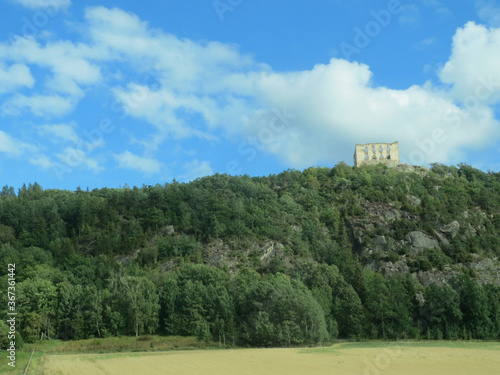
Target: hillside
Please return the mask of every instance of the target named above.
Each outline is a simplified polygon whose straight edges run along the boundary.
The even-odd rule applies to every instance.
[[[500,339],[500,173],[485,173],[464,164],[454,167],[435,164],[431,169],[401,165],[393,169],[380,165],[356,168],[341,163],[333,168],[310,168],[302,172],[291,170],[265,177],[215,175],[184,184],[177,183],[129,188],[66,191],[44,190],[36,183],[16,191],[6,186],[0,195],[0,258],[5,271],[8,263],[16,263],[16,303],[23,340],[31,342],[42,337],[77,339],[128,334],[161,333],[177,335],[197,335],[200,339],[217,341],[224,345],[274,346],[314,344],[338,338],[456,338]],[[0,322],[1,338],[7,327]],[[2,276],[2,285],[7,285],[7,276]],[[7,307],[6,295],[1,307]]]

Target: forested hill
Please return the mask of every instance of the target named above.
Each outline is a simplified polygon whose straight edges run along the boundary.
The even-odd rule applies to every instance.
[[[215,175],[184,184],[177,183],[129,188],[66,191],[44,190],[36,183],[17,191],[6,186],[0,195],[0,258],[2,262],[2,289],[7,285],[7,263],[16,263],[16,301],[18,328],[25,341],[53,338],[73,339],[131,334],[159,334],[192,335],[230,345],[275,346],[315,344],[338,338],[455,338],[500,339],[500,173],[485,173],[463,164],[456,167],[435,165],[430,169],[402,165],[394,169],[383,166],[351,167],[342,162],[333,168],[312,168],[263,177]],[[0,321],[0,340],[7,337],[5,323]],[[6,317],[7,300],[4,294],[0,312]]]

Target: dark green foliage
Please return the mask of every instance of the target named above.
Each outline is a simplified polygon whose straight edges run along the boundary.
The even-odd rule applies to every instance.
[[[421,311],[422,327],[428,338],[436,339],[456,339],[460,337],[460,328],[462,324],[462,313],[460,309],[460,295],[447,284],[441,287],[431,283],[426,289],[424,295],[425,303]]]
[[[479,285],[470,276],[475,272],[466,272],[445,285],[421,287],[410,275],[384,277],[363,267],[373,261],[398,262],[404,255],[411,272],[427,271],[469,262],[478,256],[492,258],[500,255],[500,179],[498,173],[485,173],[464,164],[454,168],[435,163],[427,174],[403,172],[380,165],[357,168],[340,163],[333,168],[309,168],[303,172],[291,170],[266,177],[215,175],[184,184],[175,183],[162,185],[73,191],[44,190],[36,183],[23,186],[16,195],[14,189],[6,186],[0,193],[0,264],[16,263],[17,305],[23,338],[28,342],[46,338],[76,339],[126,334],[159,333],[193,335],[204,341],[212,340],[224,345],[284,346],[313,344],[337,338],[348,339],[377,338],[396,339],[410,337],[498,339],[500,335],[500,289],[492,285]],[[421,231],[436,239],[438,230],[453,221],[459,221],[460,229],[457,234],[441,233],[439,248],[414,253],[405,241],[409,232]],[[372,223],[360,240],[353,223],[369,218],[368,208],[374,206],[399,210],[398,215]],[[283,244],[281,254],[265,258],[257,247],[270,242]],[[363,255],[363,247],[373,245],[382,235],[387,240],[372,257]],[[415,296],[421,292],[426,303],[420,305]]]
[[[418,228],[417,224],[413,221],[406,219],[399,219],[394,221],[393,226],[394,234],[394,238],[397,240],[403,240],[408,233],[412,231],[417,230]]]
[[[319,343],[328,340],[328,333],[325,320],[324,312],[312,293],[301,283],[282,274],[278,274],[261,280],[247,292],[243,299],[244,309],[239,309],[244,313],[239,318],[240,335],[244,344],[249,344],[253,346],[278,346],[303,345]]]
[[[181,268],[164,281],[161,299],[161,305],[165,328],[168,334],[183,335],[192,335],[206,341],[216,339],[222,344],[235,341],[234,303],[228,291],[228,284],[229,276],[223,271],[202,265],[194,265],[188,264]]]
[[[426,271],[436,268],[442,271],[446,265],[452,264],[453,262],[442,250],[438,249],[427,249],[408,262],[409,267],[411,272]]]

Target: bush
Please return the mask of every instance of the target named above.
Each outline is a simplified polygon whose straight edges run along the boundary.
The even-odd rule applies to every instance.
[[[392,227],[394,231],[394,238],[397,240],[403,240],[406,235],[410,232],[418,229],[418,227],[416,223],[410,220],[406,219],[398,219],[400,220],[395,220]]]

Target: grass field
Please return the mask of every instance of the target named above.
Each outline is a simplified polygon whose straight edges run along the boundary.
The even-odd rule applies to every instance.
[[[126,337],[128,336],[99,339],[79,340],[71,341],[51,340],[39,342],[35,344],[25,344],[25,347],[16,352],[16,367],[13,368],[7,365],[8,360],[5,356],[0,362],[0,374],[19,375],[23,374],[31,354],[34,349],[34,354],[30,365],[28,374],[41,374],[40,368],[46,358],[52,355],[83,353],[97,353],[95,354],[124,352],[128,353],[133,352],[152,352],[157,351],[207,349],[218,347],[217,343],[210,343],[208,344],[193,337],[165,336],[152,335],[154,336]]]
[[[288,375],[363,374],[377,375],[381,374],[430,375],[463,375],[467,374],[496,375],[500,374],[500,343],[468,342],[370,342],[366,343],[349,343],[337,344],[330,347],[300,349],[247,349],[225,350],[199,350],[144,353],[82,354],[45,354],[37,372],[44,375],[117,374],[121,375],[150,374],[201,375],[276,375],[284,374]]]
[[[30,368],[37,368],[43,355],[49,350],[61,344],[61,341],[57,340],[53,340],[49,341],[39,342],[35,344],[25,344],[24,348],[16,351],[16,358],[15,367],[8,366],[7,363],[8,361],[6,356],[1,359],[0,363],[0,374],[19,375],[23,374],[32,352],[34,349],[34,353],[31,361]]]

